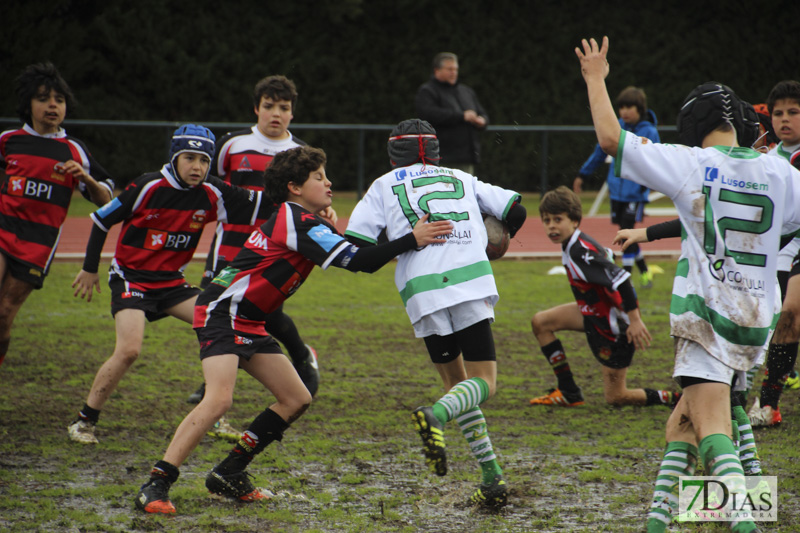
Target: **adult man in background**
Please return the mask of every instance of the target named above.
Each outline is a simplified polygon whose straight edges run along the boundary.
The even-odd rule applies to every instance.
[[[489,120],[486,112],[480,103],[474,90],[467,86],[458,82],[458,58],[454,53],[443,52],[436,55],[433,60],[433,77],[419,87],[415,100],[417,117],[427,121],[435,128],[440,145],[441,160],[437,164],[446,167],[459,169],[474,175],[474,165],[480,162],[479,132],[486,128]]]

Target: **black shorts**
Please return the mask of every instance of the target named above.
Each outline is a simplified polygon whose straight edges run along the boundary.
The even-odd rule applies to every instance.
[[[490,320],[486,319],[461,330],[445,336],[433,335],[424,338],[432,363],[443,364],[453,361],[463,352],[464,361],[497,361]]]
[[[623,229],[630,229],[634,228],[636,222],[642,221],[644,210],[644,202],[627,202],[611,200],[611,222]]]
[[[631,364],[635,349],[635,344],[627,342],[626,330],[622,331],[615,341],[610,340],[598,332],[591,324],[588,320],[584,319],[584,327],[588,343],[593,354],[600,364],[609,368],[618,369],[628,368]]]
[[[272,354],[283,353],[277,341],[271,336],[261,336],[250,334],[241,334],[232,329],[201,327],[195,329],[200,345],[200,360],[217,355],[234,354],[248,361],[257,353]]]
[[[44,280],[47,274],[47,271],[20,261],[14,257],[10,256],[2,250],[0,251],[6,259],[7,267],[7,272],[16,279],[32,285],[34,289],[42,289]]]
[[[157,289],[146,289],[134,284],[130,284],[116,274],[111,274],[109,281],[109,286],[111,290],[111,310],[112,316],[124,309],[136,309],[144,311],[148,321],[154,321],[169,316],[164,312],[168,309],[200,294],[201,290],[185,282],[180,286]]]

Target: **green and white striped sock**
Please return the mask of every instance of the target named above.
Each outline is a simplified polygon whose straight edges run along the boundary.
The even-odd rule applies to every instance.
[[[476,459],[481,467],[482,471],[483,483],[490,484],[496,475],[502,475],[502,470],[498,464],[488,432],[488,428],[483,413],[479,407],[475,407],[470,410],[459,415],[456,420],[461,430],[469,445],[472,454]]]
[[[678,482],[680,477],[693,475],[696,467],[698,451],[694,445],[685,442],[675,441],[667,443],[657,478],[650,510],[648,514],[647,527],[647,533],[663,533],[678,510]]]
[[[732,495],[739,493],[739,497],[733,497],[734,501],[743,501],[746,488],[744,474],[737,450],[735,449],[732,440],[725,434],[713,434],[704,438],[699,445],[700,454],[707,471],[707,475],[714,476],[730,476],[726,483],[728,489]],[[757,529],[746,507],[741,510],[741,518],[731,521],[731,530],[735,533],[747,533]]]
[[[479,405],[489,398],[489,387],[486,381],[479,377],[475,377],[463,381],[457,384],[433,405],[433,411],[438,420],[444,424],[449,421]]]
[[[762,475],[760,460],[751,424],[749,419],[743,407],[739,405],[732,407],[733,421],[738,429],[739,436],[738,443],[738,450],[739,456],[745,475],[751,476]]]

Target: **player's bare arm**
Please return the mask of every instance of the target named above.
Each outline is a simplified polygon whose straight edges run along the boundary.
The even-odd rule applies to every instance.
[[[418,247],[422,247],[437,242],[438,238],[444,235],[451,233],[453,229],[453,224],[449,221],[439,221],[428,223],[429,214],[425,214],[417,223],[414,227],[413,232],[415,238],[417,242]]]
[[[650,346],[651,336],[646,326],[642,320],[639,309],[637,308],[628,312],[630,323],[627,332],[627,336],[628,342],[633,343],[638,350],[643,350]]]
[[[618,231],[611,244],[617,245],[617,244],[621,245],[621,250],[624,252],[627,248],[633,244],[640,243],[649,242],[647,236],[647,228],[635,228],[633,229],[623,229]]]
[[[58,171],[61,173],[70,173],[77,179],[86,185],[90,200],[98,206],[102,206],[112,199],[110,191],[98,183],[77,161],[70,160],[59,166]]]
[[[604,81],[609,72],[609,65],[607,59],[609,44],[608,36],[604,36],[600,46],[594,38],[582,40],[582,48],[576,47],[575,52],[580,61],[582,75],[587,85],[590,107],[598,141],[604,152],[609,155],[616,156],[621,129]]]
[[[87,302],[91,302],[94,287],[99,294],[101,291],[98,273],[92,273],[81,270],[77,275],[72,285],[75,290],[73,296],[83,299],[85,298]]]

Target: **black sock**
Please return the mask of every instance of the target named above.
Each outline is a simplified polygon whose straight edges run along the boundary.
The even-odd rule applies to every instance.
[[[164,479],[170,485],[177,481],[179,474],[179,468],[163,460],[159,460],[155,464],[150,474],[151,480],[156,479]]]
[[[80,418],[93,424],[97,424],[98,420],[99,420],[100,410],[94,409],[85,404],[78,414]]]
[[[792,370],[796,361],[798,352],[798,342],[793,343],[780,343],[770,344],[767,357],[767,374],[762,384],[760,403],[762,407],[767,405],[777,408],[783,387],[782,378]]]
[[[289,426],[279,415],[269,408],[260,413],[243,433],[239,441],[228,455],[214,470],[222,475],[245,470],[254,457],[273,441],[282,439],[283,433]]]
[[[635,262],[637,267],[641,273],[644,273],[648,271],[648,268],[646,262],[643,257],[642,259],[637,259]]]
[[[557,378],[559,391],[569,393],[576,392],[580,389],[575,382],[561,342],[557,339],[549,344],[540,348],[547,359]]]

